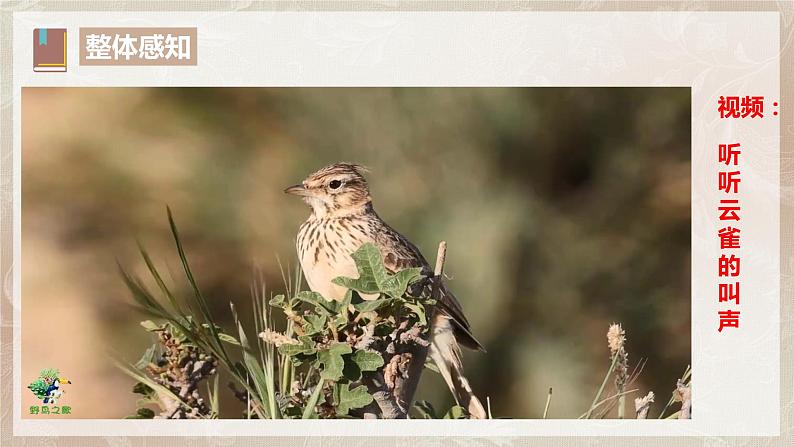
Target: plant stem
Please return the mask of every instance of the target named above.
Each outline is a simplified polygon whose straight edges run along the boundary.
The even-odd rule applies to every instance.
[[[664,414],[673,403],[675,398],[671,396],[667,403],[664,407],[659,415],[658,419],[662,419],[664,415]],[[680,380],[683,382],[685,382],[690,378],[691,374],[691,365],[688,365],[685,371]]]
[[[594,398],[592,403],[585,416],[586,419],[589,418],[605,387],[617,363],[619,355],[614,355],[612,361],[611,365],[605,376],[597,393]]]
[[[549,390],[544,410],[543,415],[543,419],[547,419],[548,411],[550,406],[550,402],[552,397],[552,389],[550,386]]]
[[[406,408],[403,409],[406,414],[413,404],[414,397],[428,354],[428,347],[417,344],[412,347],[412,359],[408,371],[408,377],[405,379],[400,396],[396,396],[396,401],[404,404]],[[440,294],[443,280],[443,275],[447,250],[447,245],[446,241],[441,241],[438,246],[433,278],[431,287],[431,299],[437,302]],[[425,340],[430,341],[432,328],[433,315],[435,310],[435,306],[428,306],[426,310],[426,317],[429,330]]]
[[[602,405],[616,398],[621,396],[628,395],[638,390],[637,388],[625,391],[622,393],[615,394],[600,401],[591,407],[591,411],[596,409]],[[589,413],[585,413],[581,415],[576,419],[581,419],[586,417]]]

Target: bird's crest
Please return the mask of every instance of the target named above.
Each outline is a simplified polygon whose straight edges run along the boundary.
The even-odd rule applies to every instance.
[[[335,163],[324,167],[316,171],[308,176],[307,180],[319,181],[329,176],[344,174],[357,176],[363,179],[365,174],[369,173],[371,171],[365,166],[360,164],[341,162],[339,163]]]

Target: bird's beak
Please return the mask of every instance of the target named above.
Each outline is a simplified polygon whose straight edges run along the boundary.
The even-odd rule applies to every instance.
[[[59,378],[60,383],[71,384],[71,381],[65,378]]]
[[[307,196],[311,195],[310,191],[302,184],[296,184],[285,189],[284,191],[285,193],[300,196]]]

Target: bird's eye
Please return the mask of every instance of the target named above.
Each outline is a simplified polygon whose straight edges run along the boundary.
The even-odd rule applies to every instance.
[[[339,180],[332,180],[331,182],[330,180],[329,187],[332,189],[338,189],[340,186],[341,188],[342,182]]]

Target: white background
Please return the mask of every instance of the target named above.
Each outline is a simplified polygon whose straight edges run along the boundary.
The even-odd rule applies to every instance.
[[[770,436],[779,435],[779,296],[779,118],[771,116],[771,103],[779,100],[779,13],[723,12],[410,12],[358,13],[336,12],[178,13],[14,12],[14,66],[15,260],[20,256],[20,214],[21,86],[660,86],[687,86],[692,88],[692,316],[693,420],[633,420],[343,421],[228,421],[24,420],[20,418],[20,311],[21,299],[19,263],[14,264],[14,435],[211,435],[215,436],[320,435],[569,436],[573,435]],[[79,67],[78,36],[79,26],[198,26],[198,65],[194,67]],[[741,142],[742,316],[740,329],[717,333],[717,286],[718,230],[717,144]],[[33,73],[32,68],[32,34],[35,27],[69,29],[68,73]],[[760,120],[720,120],[716,106],[719,95],[765,95],[768,116]],[[669,397],[660,392],[657,399],[663,405]],[[577,123],[561,123],[560,132]]]

